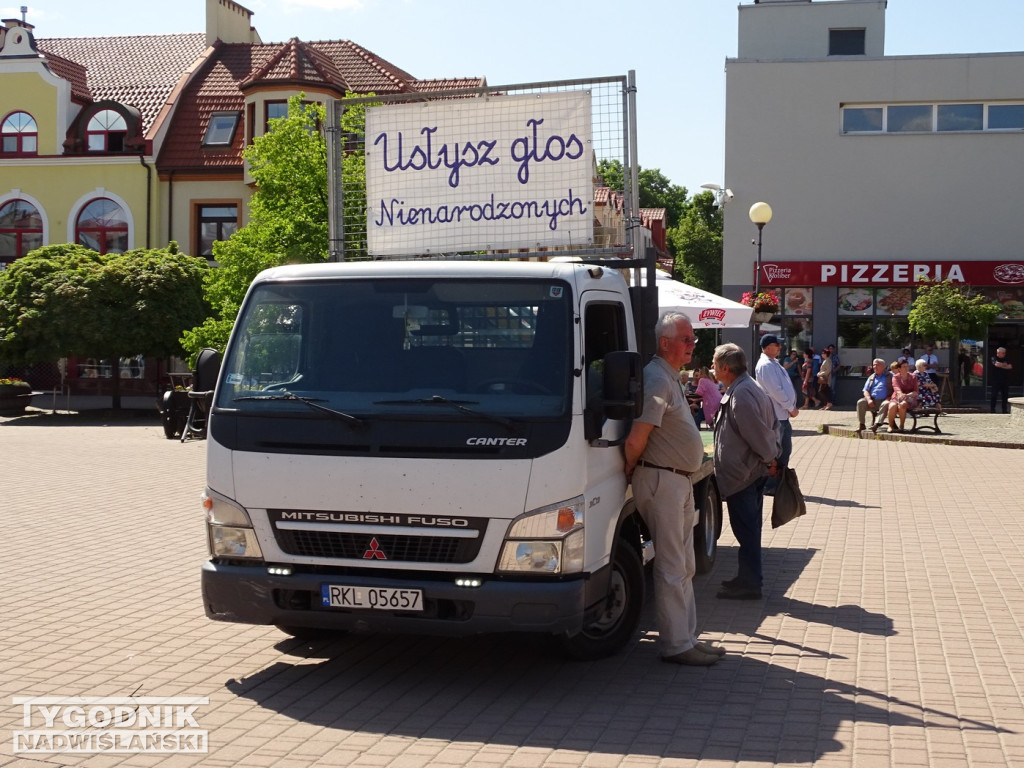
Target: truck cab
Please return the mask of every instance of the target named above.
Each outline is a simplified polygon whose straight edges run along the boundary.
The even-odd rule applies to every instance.
[[[629,291],[619,271],[581,263],[422,261],[329,264],[275,268],[261,274],[251,286],[226,351],[209,418],[206,506],[211,557],[202,569],[205,611],[212,619],[276,625],[299,637],[323,630],[391,630],[455,634],[502,631],[544,632],[558,636],[573,655],[591,659],[614,651],[631,637],[642,609],[645,531],[628,495],[620,446],[642,403],[641,367]]]

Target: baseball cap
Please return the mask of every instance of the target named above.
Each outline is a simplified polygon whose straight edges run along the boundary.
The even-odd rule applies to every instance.
[[[760,340],[760,348],[763,349],[770,344],[781,344],[781,340],[775,335],[770,333],[762,336]]]

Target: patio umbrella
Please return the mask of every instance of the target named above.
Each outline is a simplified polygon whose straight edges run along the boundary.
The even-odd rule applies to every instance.
[[[672,279],[670,275],[659,270],[656,274],[656,285],[658,289],[658,303],[660,312],[672,310],[685,314],[691,321],[694,328],[732,328],[749,327],[752,311],[750,307]]]

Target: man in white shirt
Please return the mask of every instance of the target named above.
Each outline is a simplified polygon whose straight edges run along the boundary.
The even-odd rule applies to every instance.
[[[934,383],[938,384],[937,367],[939,363],[938,356],[934,354],[932,345],[929,344],[925,346],[925,350],[920,359],[926,360],[926,372]]]
[[[792,450],[792,429],[790,418],[798,415],[796,404],[796,394],[789,375],[777,359],[781,351],[781,341],[775,334],[765,334],[760,341],[762,352],[755,369],[755,380],[769,396],[774,407],[775,415],[779,422],[781,435],[781,452],[778,458],[778,464],[780,468],[787,466]],[[778,477],[769,477],[764,493],[773,496],[778,483]]]

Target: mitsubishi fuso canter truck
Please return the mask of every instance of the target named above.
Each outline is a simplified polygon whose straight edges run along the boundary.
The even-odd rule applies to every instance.
[[[226,351],[209,416],[206,508],[210,555],[201,572],[206,614],[216,620],[275,625],[298,638],[331,629],[461,634],[516,631],[553,634],[575,658],[596,658],[616,651],[634,634],[644,599],[643,563],[652,556],[648,535],[629,495],[623,471],[622,442],[642,403],[642,368],[630,292],[619,270],[579,262],[373,261],[274,268],[259,275],[248,292]],[[700,524],[696,534],[699,569],[709,568],[721,526],[721,506],[709,458],[694,479]]]

